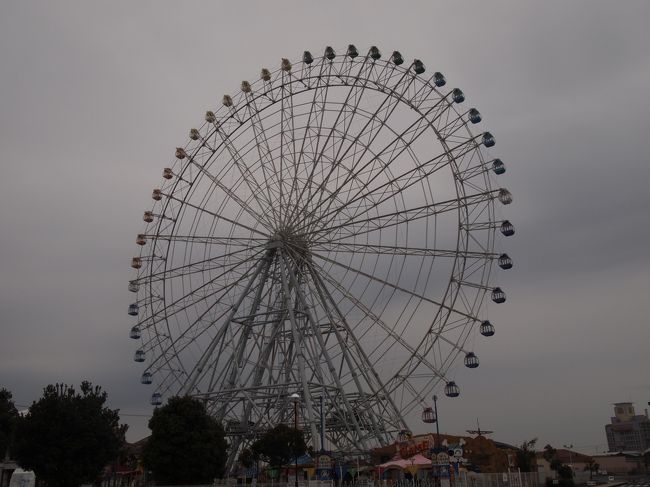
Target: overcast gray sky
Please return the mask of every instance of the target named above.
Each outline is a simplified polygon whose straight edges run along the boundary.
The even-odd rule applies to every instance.
[[[353,42],[362,51],[375,44],[385,52],[400,50],[406,59],[421,58],[429,69],[443,71],[449,82],[462,88],[470,105],[478,107],[498,143],[493,152],[505,161],[509,171],[502,177],[516,201],[503,212],[517,226],[517,235],[503,244],[517,267],[497,277],[508,294],[507,304],[490,308],[490,318],[499,328],[496,336],[477,345],[482,366],[474,372],[461,367],[456,376],[464,394],[457,400],[440,400],[441,431],[458,434],[475,425],[476,418],[500,440],[515,443],[539,436],[541,444],[572,444],[585,453],[607,448],[603,425],[609,420],[613,402],[631,400],[641,412],[650,399],[648,298],[650,293],[650,191],[650,121],[650,3],[589,1],[447,1],[348,1],[342,2],[290,1],[204,2],[0,2],[0,321],[0,385],[12,390],[18,404],[29,405],[49,382],[90,380],[103,386],[131,426],[131,441],[146,435],[149,396],[138,383],[141,369],[132,361],[133,343],[128,339],[129,259],[136,252],[134,240],[142,225],[142,211],[151,207],[150,190],[160,182],[161,168],[170,165],[173,148],[186,142],[188,130],[201,122],[205,110],[215,107],[223,94],[237,90],[240,80],[255,77],[261,67],[276,67],[281,57],[297,59],[306,48],[319,55],[327,44],[341,49]]]

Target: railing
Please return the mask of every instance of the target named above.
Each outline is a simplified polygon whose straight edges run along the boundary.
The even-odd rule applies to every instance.
[[[352,482],[309,480],[298,479],[298,487],[542,487],[539,482],[537,473],[533,472],[529,473],[512,472],[508,473],[484,473],[462,472],[454,479],[442,478],[438,480],[432,478],[426,478],[383,480],[366,479],[362,477]],[[287,480],[258,482],[254,479],[249,479],[245,482],[241,479],[232,478],[215,480],[212,484],[201,486],[191,486],[195,487],[295,487],[294,481],[285,481]],[[173,487],[186,487],[181,484]]]

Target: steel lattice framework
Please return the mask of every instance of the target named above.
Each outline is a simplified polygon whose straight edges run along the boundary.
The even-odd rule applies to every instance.
[[[504,294],[488,282],[494,260],[508,268],[509,257],[494,252],[495,229],[511,235],[512,225],[495,217],[495,200],[510,203],[510,192],[493,187],[490,173],[503,173],[503,164],[485,153],[495,140],[488,132],[471,133],[470,125],[480,121],[478,110],[461,108],[463,92],[446,88],[442,74],[425,75],[421,61],[403,65],[399,52],[383,60],[374,46],[365,57],[352,47],[338,56],[329,48],[321,58],[307,54],[298,62],[283,60],[277,72],[262,71],[260,80],[242,83],[237,95],[225,96],[219,109],[207,112],[202,127],[190,131],[190,143],[176,151],[174,167],[165,169],[162,187],[153,191],[154,208],[144,214],[146,229],[138,238],[142,253],[131,262],[138,275],[128,286],[138,297],[128,310],[137,319],[130,336],[142,341],[135,360],[147,363],[141,382],[154,384],[153,404],[173,394],[188,394],[205,400],[211,413],[224,423],[233,445],[230,461],[245,442],[278,423],[293,420],[289,394],[300,393],[300,424],[318,448],[322,403],[325,435],[335,449],[358,450],[392,442],[396,432],[407,427],[404,417],[425,404],[425,399],[439,383],[450,385],[449,370],[458,354],[474,357],[467,340],[484,321],[480,313],[488,292],[499,303]]]

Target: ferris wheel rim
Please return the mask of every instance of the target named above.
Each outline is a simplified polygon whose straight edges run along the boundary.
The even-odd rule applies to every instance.
[[[434,258],[443,256],[452,258],[454,262],[451,268],[451,274],[441,302],[431,302],[438,306],[435,317],[433,319],[427,334],[433,332],[434,324],[439,315],[443,313],[449,314],[451,313],[458,312],[454,309],[454,305],[459,296],[462,284],[462,277],[464,274],[466,260],[468,255],[472,254],[472,258],[478,259],[482,257],[477,253],[473,254],[468,250],[469,234],[469,218],[465,230],[463,227],[462,222],[459,226],[456,243],[455,255],[447,254],[444,253],[444,248],[442,253],[432,258],[429,272],[430,274]],[[256,192],[251,189],[251,196],[240,205],[238,214],[246,213],[253,217],[253,220],[260,225],[248,226],[244,226],[245,230],[250,232],[250,235],[260,235],[257,237],[251,237],[252,239],[257,238],[260,242],[259,246],[262,247],[265,235],[269,241],[272,239],[272,231],[267,231],[266,235],[263,231],[259,230],[260,227],[269,230],[269,226],[272,226],[269,220],[265,220],[265,215],[263,213],[255,215],[251,208],[247,208],[246,202],[251,202],[254,198],[257,202]],[[392,379],[388,380],[389,383],[395,378],[399,376],[403,370],[408,369],[414,370],[422,364],[424,360],[420,351],[425,348],[432,348],[425,335],[412,352],[410,356],[395,373]],[[486,263],[484,270],[487,266],[487,277],[484,272],[481,276],[481,281],[478,285],[485,288],[483,292],[477,309],[480,310],[482,302],[485,298],[485,295],[489,289],[487,285],[483,286],[484,278],[486,283],[489,279],[490,270],[492,261],[498,256],[492,252],[492,247],[494,239],[494,231],[496,227],[491,227],[492,238],[488,240],[488,249],[486,249],[486,253],[482,255]],[[480,321],[478,316],[471,316],[471,313],[466,317],[472,320],[472,326],[466,327],[469,328],[467,333],[457,341],[454,346],[456,350],[456,355],[462,351],[466,340],[475,324]],[[225,216],[221,216],[216,218],[213,224],[215,227],[218,221],[224,221],[224,219],[230,223],[231,223],[230,232],[227,237],[214,237],[223,239],[228,238],[233,239],[245,239],[245,237],[236,237],[234,228],[235,224],[239,226],[244,224],[231,221]],[[153,242],[159,239],[165,240],[166,234],[160,232],[164,221],[161,219],[157,222],[156,232],[146,233],[146,236],[151,238]],[[458,190],[459,185],[462,190],[462,194],[465,195],[465,188],[457,173],[452,170],[456,187],[457,202],[461,199],[459,189]],[[184,173],[185,170],[191,169],[189,162],[188,164],[182,166],[183,170],[177,176],[181,179],[176,179],[173,186],[171,188],[171,193],[173,193],[175,188],[182,184]],[[353,246],[357,246],[355,250],[359,250],[361,244],[357,244],[356,242],[345,242],[345,238],[351,238],[351,236],[346,237],[344,236],[339,239],[344,241],[338,243],[343,247],[352,248]],[[240,124],[239,127],[236,127],[231,134],[226,135],[226,138],[235,133],[240,127],[244,127],[242,133],[246,133],[250,128],[247,129],[246,120],[239,120]],[[493,207],[491,203],[495,196],[493,193],[497,190],[492,190],[488,183],[490,202],[488,206],[489,210],[489,213],[493,214]],[[461,266],[461,270],[460,274],[461,278],[459,282],[455,282],[454,272],[459,261]],[[438,379],[443,379],[453,360],[452,360],[442,365],[447,367],[438,375]],[[197,146],[194,152],[191,151],[187,152],[188,159],[193,159],[196,155],[203,146]],[[180,216],[181,211],[187,211],[186,200],[177,201],[181,205],[178,213]],[[410,73],[413,80],[417,77],[410,72],[412,64],[409,68],[403,69],[403,77],[406,77]],[[174,250],[171,237],[167,239],[167,252],[171,251],[174,252]],[[480,152],[478,144],[474,141],[476,145],[475,147],[479,156],[481,165],[485,165],[485,162]],[[167,199],[164,204],[162,215],[166,214],[167,209],[171,203],[172,199]],[[284,78],[284,71],[280,68],[271,75],[274,80],[277,77],[278,73]],[[467,212],[469,206],[460,204],[455,208],[460,214],[463,209]],[[441,137],[429,121],[429,126],[438,136],[443,146],[446,139]],[[366,243],[366,249],[368,249],[368,254],[371,254],[370,250],[380,248],[376,245]],[[449,306],[445,306],[447,295],[453,293],[453,300]],[[206,139],[211,135],[215,135],[220,129],[215,125],[213,130],[207,133]],[[174,222],[168,232],[169,236],[173,235],[176,227],[176,222]],[[404,246],[401,248],[414,252],[421,252],[422,249],[406,247]],[[264,81],[259,80],[251,84],[251,88],[252,92],[255,92],[254,86],[257,84],[264,84]],[[464,247],[461,252],[461,234],[466,235]],[[413,297],[421,299],[419,301],[428,300],[424,296],[415,294]],[[168,334],[171,336],[172,332],[166,319],[165,320]],[[460,119],[460,114],[455,109],[451,103],[448,104]],[[321,257],[317,252],[310,251],[310,255],[318,258]],[[452,154],[452,149],[445,147],[445,154]],[[289,91],[285,98],[293,97],[296,94]],[[205,127],[211,123],[205,122],[200,130],[202,134]],[[403,292],[405,290],[398,287],[393,288],[393,296],[398,289]],[[163,351],[162,342],[159,346],[162,356],[167,355]],[[205,241],[200,243],[200,245],[205,245],[205,252],[207,252],[208,245]],[[232,110],[231,117],[236,118],[237,111]],[[437,94],[437,88],[431,87],[430,80],[426,82]],[[365,56],[363,63],[369,62],[370,56]],[[491,222],[494,220],[494,216],[488,215],[488,221]],[[358,268],[356,271],[356,276],[363,275],[363,271],[359,272]],[[268,106],[271,106],[280,102],[282,102],[277,99]],[[200,218],[197,212],[194,216],[195,222]],[[246,96],[240,93],[238,99],[246,98]],[[342,228],[346,226],[346,222],[338,224]],[[471,133],[468,128],[467,123],[465,123],[463,127]],[[320,269],[325,275],[329,275],[325,269]],[[267,108],[260,109],[256,107],[254,108],[260,112],[261,112]],[[355,269],[349,269],[345,272],[355,272]],[[388,251],[390,246],[385,246],[383,250]],[[441,98],[444,99],[449,96],[450,96],[451,92]],[[370,279],[366,285],[366,290],[370,285]],[[301,72],[305,69],[303,64],[300,68]],[[438,333],[439,338],[442,334],[442,330],[441,329]],[[237,105],[236,101],[232,100],[232,105]],[[189,143],[186,147],[186,150],[193,144]],[[222,204],[225,205],[228,200],[224,199]],[[331,262],[332,265],[341,264],[337,262]],[[389,62],[385,62],[384,68],[388,66]],[[394,387],[396,388],[402,385],[397,383]],[[293,81],[296,82],[300,81],[304,83],[304,79]],[[378,62],[375,58],[371,63],[376,63]],[[293,65],[295,66],[300,65],[300,61]],[[399,69],[392,65],[392,70]],[[279,262],[284,262],[284,258],[283,256]],[[151,268],[152,272],[150,276],[153,276],[153,265]],[[405,103],[405,100],[399,100],[400,103]],[[353,221],[356,215],[349,218]],[[381,254],[375,253],[378,259]],[[186,246],[185,251],[187,256],[188,249]],[[396,254],[393,252],[392,258],[394,259]],[[368,84],[368,78],[363,82]],[[204,166],[208,166],[208,161],[206,161]],[[242,173],[241,177],[245,180],[244,174]],[[273,217],[269,214],[266,218],[271,218]],[[473,310],[476,303],[470,307]],[[250,248],[246,248],[242,251],[250,250]],[[163,277],[163,287],[165,284],[165,280]],[[413,110],[417,111],[417,109],[410,106]],[[190,186],[187,195],[192,189]],[[462,343],[459,347],[458,342],[459,344],[462,338]],[[386,335],[385,341],[387,340],[389,335]],[[393,251],[398,245],[394,245]],[[453,290],[455,285],[456,287],[455,293]],[[335,85],[338,86],[349,86],[347,85]],[[225,138],[222,143],[226,144]],[[252,113],[249,120],[253,118]],[[330,245],[333,245],[333,242],[329,242]],[[259,256],[259,253],[256,253],[255,256]],[[310,90],[305,88],[305,92]],[[303,186],[303,191],[307,186]],[[432,389],[435,385],[434,383],[431,387]],[[252,261],[253,256],[249,257]],[[152,311],[152,317],[155,316]],[[187,373],[184,370],[180,372]],[[202,331],[206,332],[207,328]],[[266,225],[262,224],[266,221]],[[464,230],[466,234],[462,234]],[[301,256],[299,253],[295,255]],[[323,261],[327,261],[326,257]],[[331,285],[333,281],[329,281]],[[280,201],[283,199],[280,196]],[[166,260],[164,265],[167,265]],[[388,283],[384,282],[385,286]],[[317,96],[315,92],[314,97]],[[408,226],[408,219],[406,223]],[[455,251],[448,251],[452,253]],[[242,109],[241,107],[236,110]],[[422,113],[419,114],[423,117]],[[479,135],[474,138],[480,137]],[[331,66],[331,60],[330,62],[330,68]],[[324,63],[321,65],[321,69]],[[380,92],[382,90],[376,90]],[[313,208],[312,211],[316,211]],[[413,363],[414,359],[416,363]],[[374,365],[372,361],[370,363]],[[389,94],[387,97],[392,95]],[[330,230],[330,228],[325,228]],[[381,229],[379,231],[381,234]],[[191,254],[191,249],[189,251]],[[166,272],[166,267],[164,272]],[[468,283],[474,285],[476,284]],[[450,354],[447,358],[451,356]],[[214,154],[216,152],[216,148]]]

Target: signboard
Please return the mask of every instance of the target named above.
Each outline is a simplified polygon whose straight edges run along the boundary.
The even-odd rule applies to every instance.
[[[399,444],[399,451],[401,458],[409,458],[419,453],[428,452],[432,448],[434,444],[434,440],[433,435],[426,435],[426,436],[417,440],[410,440],[406,442]]]
[[[448,453],[444,452],[440,452],[436,455],[435,462],[438,465],[447,465],[451,462],[449,462],[449,457]]]
[[[317,475],[318,479],[324,481],[331,480],[332,476],[332,472],[331,472],[333,465],[332,457],[326,454],[318,454],[315,459],[315,464],[317,471]]]
[[[329,455],[323,454],[321,454],[316,457],[316,467],[319,469],[331,469],[332,467],[332,459]]]

